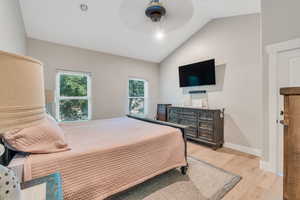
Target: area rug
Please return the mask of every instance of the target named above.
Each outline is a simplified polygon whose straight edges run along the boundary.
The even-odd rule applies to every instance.
[[[223,198],[225,194],[231,190],[241,179],[241,177],[211,165],[195,158],[190,157],[188,158],[189,166],[189,170],[187,175],[182,175],[179,169],[170,171],[147,181],[127,191],[111,197],[106,200],[219,200]]]

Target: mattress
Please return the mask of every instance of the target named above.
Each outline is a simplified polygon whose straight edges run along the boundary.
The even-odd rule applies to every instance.
[[[185,146],[181,131],[177,129],[165,126],[158,125],[124,117],[125,118],[118,118],[85,122],[64,124],[61,126],[65,132],[66,138],[72,150],[70,151],[58,153],[29,155],[26,159],[24,166],[24,176],[25,180],[42,177],[56,172],[60,172],[62,177],[64,196],[65,200],[100,200],[127,189],[153,177],[174,168],[186,165],[185,154]]]

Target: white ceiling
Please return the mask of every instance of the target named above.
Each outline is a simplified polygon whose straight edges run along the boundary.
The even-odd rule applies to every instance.
[[[165,38],[158,40],[153,32],[143,32],[132,29],[123,21],[121,8],[125,1],[132,1],[130,0],[28,0],[20,0],[22,12],[28,37],[58,43],[83,48],[104,52],[112,54],[155,62],[160,62],[185,41],[212,19],[217,18],[254,13],[260,12],[260,0],[191,0],[194,7],[193,16],[183,25],[170,32],[167,32]],[[144,18],[144,7],[142,11],[140,6],[134,6],[129,13],[136,12],[139,17]],[[89,7],[88,12],[82,12],[79,8],[80,3],[86,3]],[[178,5],[187,0],[171,0],[178,1]],[[145,7],[150,0],[138,0],[145,1]],[[164,23],[168,23],[167,18]]]

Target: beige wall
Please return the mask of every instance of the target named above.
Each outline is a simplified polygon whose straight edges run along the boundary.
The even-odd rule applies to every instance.
[[[300,14],[299,10],[300,6],[300,0],[290,0],[286,1],[280,0],[271,0],[273,1],[266,0],[262,0],[262,39],[264,45],[271,44],[288,40],[300,37],[300,28],[299,24]]]
[[[300,38],[300,28],[299,24],[300,14],[299,10],[300,6],[300,0],[290,0],[286,1],[282,0],[262,0],[262,37],[263,67],[264,71],[263,72],[264,88],[263,86],[264,102],[264,137],[264,160],[268,160],[269,157],[268,152],[269,146],[268,127],[268,57],[265,51],[266,46],[272,44],[289,40],[297,38]]]
[[[27,54],[26,53],[26,35],[23,20],[20,9],[19,1],[17,0],[1,0],[0,3],[0,50],[6,51],[23,55]]]
[[[199,88],[200,89],[208,89],[208,98],[210,107],[217,108],[225,108],[225,142],[244,146],[255,149],[259,151],[262,147],[262,72],[260,50],[260,14],[254,14],[252,15],[247,15],[213,20],[191,38],[172,54],[161,63],[160,68],[161,100],[166,103],[180,104],[183,102],[185,90],[179,88],[178,66],[207,57],[216,58],[217,63],[225,63],[225,65],[217,66],[216,70],[218,86]],[[195,96],[192,98],[200,98]]]
[[[48,89],[55,89],[55,83],[56,69],[63,69],[77,71],[92,72],[92,103],[93,119],[107,118],[123,116],[125,115],[127,107],[127,82],[129,77],[134,77],[146,79],[149,83],[149,116],[153,117],[155,113],[156,104],[159,97],[159,77],[159,68],[158,64],[151,63],[112,55],[76,48],[56,44],[32,39],[28,39],[27,42],[28,50],[27,48],[28,55],[40,60],[44,63],[45,81],[45,87]]]

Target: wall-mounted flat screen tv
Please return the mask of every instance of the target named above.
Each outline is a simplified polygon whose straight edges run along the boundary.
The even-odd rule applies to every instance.
[[[203,85],[215,85],[216,83],[215,68],[215,59],[205,61],[178,67],[180,68],[179,69],[179,71],[180,87],[205,86]]]

